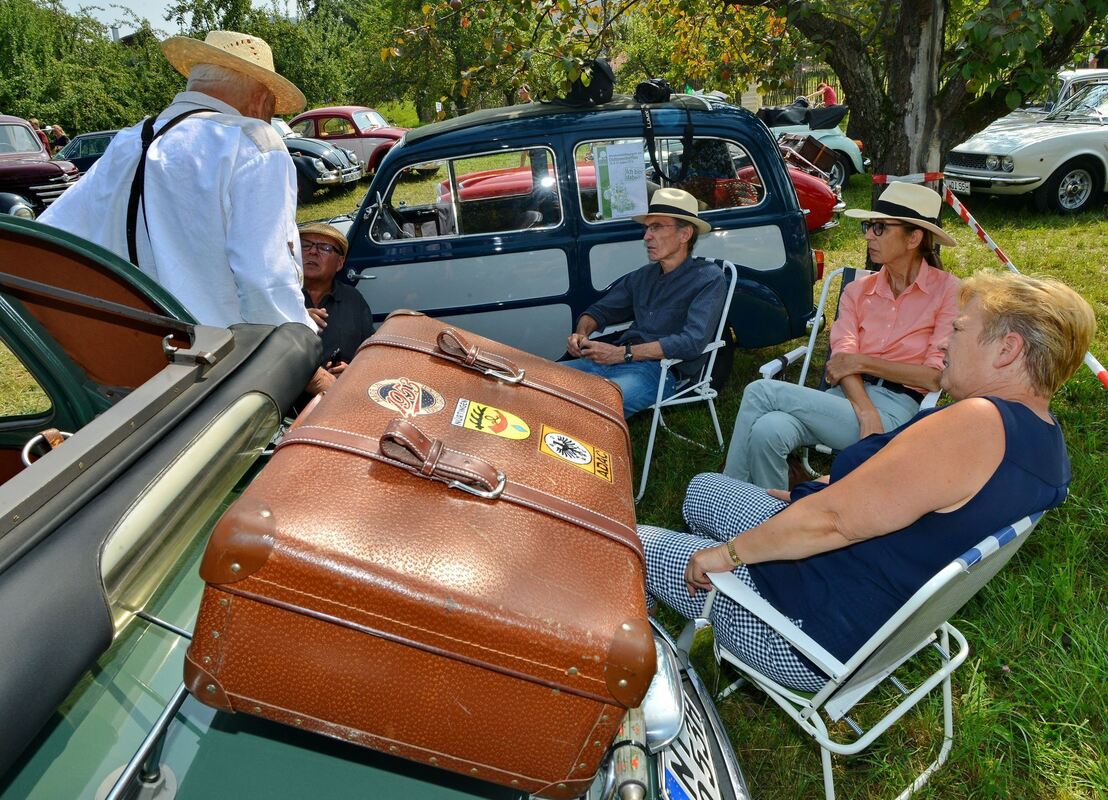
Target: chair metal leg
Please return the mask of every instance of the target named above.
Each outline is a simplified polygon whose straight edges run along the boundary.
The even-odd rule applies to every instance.
[[[717,438],[717,442],[720,447],[723,447],[724,441],[717,413],[715,406],[714,399],[708,399],[708,404],[711,417]]]
[[[647,448],[643,462],[642,473],[639,490],[635,498],[636,503],[642,499],[646,488],[659,421],[661,417],[661,409],[659,405],[655,404]]]
[[[821,762],[825,794],[826,800],[835,800],[835,794],[834,781],[832,769],[832,753],[821,745],[820,747],[821,755]],[[828,735],[827,728],[818,712],[810,716],[809,720],[820,732],[825,740]]]
[[[953,735],[952,691],[950,674],[942,681],[943,703],[943,728],[944,738],[937,758],[923,770],[915,780],[901,794],[897,796],[896,800],[905,800],[925,786],[946,761],[952,748]],[[941,638],[943,650],[949,652],[949,636],[944,626]]]

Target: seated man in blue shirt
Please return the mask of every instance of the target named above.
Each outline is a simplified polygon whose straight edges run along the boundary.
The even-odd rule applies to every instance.
[[[663,188],[653,194],[647,214],[633,218],[644,225],[644,239],[650,263],[620,278],[603,297],[584,311],[568,341],[567,350],[575,359],[563,363],[570,367],[611,379],[622,388],[625,418],[650,406],[655,402],[662,358],[685,359],[687,369],[714,337],[724,302],[727,282],[721,269],[715,264],[690,257],[698,235],[711,231],[711,225],[697,217],[697,199],[681,189]],[[588,339],[595,330],[633,320],[616,345]],[[667,374],[665,394],[672,393],[676,379],[672,370]]]

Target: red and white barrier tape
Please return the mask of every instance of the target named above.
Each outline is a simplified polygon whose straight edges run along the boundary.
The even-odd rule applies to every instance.
[[[874,175],[872,179],[873,184],[880,185],[885,185],[893,181],[908,183],[920,183],[940,180],[944,178],[944,172],[928,172],[926,173],[920,173],[903,176],[881,175]]]
[[[945,184],[942,191],[942,198],[993,252],[1004,266],[1019,275],[1020,271],[953,193]],[[903,176],[873,175],[873,183],[877,185],[885,185],[892,181],[911,183],[922,183],[944,179],[944,172],[929,172]],[[1106,389],[1108,389],[1108,371],[1088,350],[1084,357],[1084,363],[1093,373]]]

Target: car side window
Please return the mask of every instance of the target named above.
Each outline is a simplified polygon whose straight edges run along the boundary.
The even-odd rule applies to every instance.
[[[378,242],[400,239],[445,237],[514,232],[537,228],[552,228],[562,223],[562,211],[554,153],[546,148],[532,148],[415,164],[404,168],[394,178],[387,197],[374,219],[369,235]]]
[[[292,130],[302,136],[311,138],[314,137],[314,120],[310,118],[308,119],[302,120],[293,125],[290,126]]]
[[[582,213],[586,221],[591,223],[606,222],[633,214],[603,214],[597,199],[597,185],[594,155],[598,146],[641,143],[643,150],[644,179],[647,198],[664,184],[683,189],[696,197],[702,212],[757,205],[764,199],[765,191],[754,161],[747,150],[736,142],[712,137],[695,137],[686,155],[682,138],[656,138],[653,158],[643,138],[584,142],[578,145],[575,152],[575,166]],[[683,161],[689,165],[682,171]]]
[[[0,425],[21,417],[36,417],[48,413],[52,407],[51,400],[34,377],[3,340],[0,340],[0,386],[6,387],[0,394]]]
[[[356,131],[354,125],[350,120],[342,117],[331,117],[320,120],[320,138],[339,136],[355,135]]]

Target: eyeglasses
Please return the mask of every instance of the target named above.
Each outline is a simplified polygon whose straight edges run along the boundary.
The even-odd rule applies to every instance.
[[[301,240],[302,250],[306,252],[313,250],[326,254],[331,254],[337,252],[339,248],[334,245],[307,240]]]
[[[644,234],[648,233],[651,234],[656,234],[663,229],[672,228],[676,228],[677,224],[671,224],[653,223],[648,225],[644,225]]]
[[[861,228],[863,235],[872,230],[876,238],[882,236],[889,227],[904,227],[904,223],[897,223],[877,221],[861,221]]]

